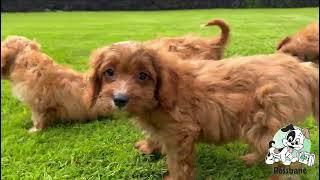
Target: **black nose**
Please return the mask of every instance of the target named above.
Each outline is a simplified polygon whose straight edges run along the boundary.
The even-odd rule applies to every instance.
[[[123,94],[116,94],[113,99],[115,105],[120,108],[124,107],[128,102],[129,99],[128,96],[127,96]]]

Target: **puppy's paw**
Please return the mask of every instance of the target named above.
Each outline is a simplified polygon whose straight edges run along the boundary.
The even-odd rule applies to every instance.
[[[28,130],[29,133],[33,133],[40,132],[42,130],[35,127],[33,127]]]
[[[169,172],[166,172],[163,176],[163,180],[172,180],[172,179],[169,174]]]
[[[242,159],[246,165],[249,166],[256,164],[259,158],[259,156],[255,153],[251,153],[247,154],[243,156],[240,157],[241,161]]]
[[[293,162],[297,162],[298,160],[297,156],[296,158],[295,156],[294,159],[293,157],[291,161]]]
[[[148,141],[149,140],[142,140],[138,141],[135,145],[135,148],[140,152],[146,155],[152,154],[154,150],[153,148]]]
[[[282,163],[285,165],[290,165],[291,163],[291,161],[286,161]]]

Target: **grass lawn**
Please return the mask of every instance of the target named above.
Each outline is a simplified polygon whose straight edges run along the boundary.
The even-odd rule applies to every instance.
[[[88,58],[91,51],[95,48],[115,42],[130,40],[146,40],[161,36],[178,36],[190,33],[198,34],[209,37],[215,36],[219,32],[218,28],[200,28],[200,25],[214,18],[223,18],[230,24],[232,36],[230,43],[226,51],[226,56],[262,54],[273,53],[278,41],[287,35],[295,32],[312,21],[318,19],[318,8],[306,8],[302,9],[236,9],[168,11],[133,12],[79,12],[35,13],[17,13],[1,14],[1,39],[14,34],[34,38],[41,44],[44,51],[58,62],[80,71],[85,71],[88,67]],[[119,115],[85,124],[57,124],[43,132],[35,134],[29,134],[27,130],[32,126],[30,110],[12,97],[9,83],[2,80],[1,97],[1,161],[2,179],[129,179],[160,179],[166,171],[164,158],[153,156],[141,156],[133,147],[134,142],[142,137],[140,131],[134,127],[127,117]],[[244,154],[248,150],[246,145],[240,142],[235,142],[221,146],[198,145],[197,163],[199,179],[264,179],[272,173],[272,168],[264,163],[248,168],[237,157]],[[303,125],[311,130],[312,152],[316,154],[316,162],[318,162],[319,155],[318,128],[311,117]],[[319,179],[319,163],[314,166],[307,169],[308,173],[302,179]]]

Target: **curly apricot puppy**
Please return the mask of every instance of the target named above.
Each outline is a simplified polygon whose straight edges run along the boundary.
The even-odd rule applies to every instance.
[[[51,122],[56,120],[69,121],[78,121],[93,120],[100,116],[105,116],[111,113],[111,103],[107,103],[106,99],[103,100],[104,104],[97,103],[101,105],[89,109],[88,88],[88,80],[86,80],[86,75],[75,72],[70,69],[55,64],[51,58],[41,52],[39,45],[35,42],[23,37],[15,36],[10,36],[1,43],[1,79],[5,79],[11,82],[13,94],[20,100],[28,105],[32,112],[33,128],[30,129],[30,132],[41,130],[47,127]]]
[[[230,29],[228,25],[222,20],[217,19],[208,22],[205,26],[211,26],[216,25],[221,28],[221,35],[213,39],[192,36],[188,36],[171,38],[161,38],[145,42],[145,46],[148,47],[159,50],[164,50],[175,54],[183,59],[196,59],[215,60],[219,60],[223,58],[224,50],[228,42],[230,34]]]
[[[154,49],[167,51],[176,55],[185,60],[197,60],[201,59],[206,60],[221,60],[224,56],[224,51],[227,44],[230,38],[230,27],[226,24],[224,20],[215,19],[208,22],[205,26],[212,26],[216,25],[221,28],[221,32],[220,36],[213,39],[198,37],[190,35],[189,36],[170,38],[161,38],[145,42],[145,46]],[[147,137],[147,139],[140,140],[135,146],[138,150],[144,154],[150,154],[156,152],[162,152],[161,147],[158,142],[153,141],[151,137]]]
[[[124,44],[98,49],[92,61],[93,72],[92,83],[92,106],[98,97],[112,98],[115,106],[119,109],[129,112],[137,117],[136,121],[140,127],[148,133],[162,145],[166,153],[169,172],[169,177],[173,179],[195,179],[194,163],[195,149],[195,142],[207,142],[219,144],[231,141],[239,138],[245,140],[255,151],[242,157],[249,164],[263,158],[268,149],[268,143],[278,129],[287,124],[301,121],[312,113],[318,118],[318,97],[319,83],[318,68],[302,63],[292,56],[280,53],[269,55],[253,56],[217,61],[183,61],[167,52],[156,51],[137,44]]]
[[[289,36],[285,38],[278,44],[277,49],[281,52],[287,53],[298,57],[301,61],[308,62],[312,62],[318,64],[319,64],[319,24],[315,22],[309,25],[300,31],[296,34],[290,37]]]

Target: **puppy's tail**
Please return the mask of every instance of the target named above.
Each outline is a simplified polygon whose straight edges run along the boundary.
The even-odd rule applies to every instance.
[[[220,27],[221,31],[221,35],[220,36],[217,40],[217,44],[223,46],[225,46],[227,43],[229,39],[230,34],[230,30],[229,25],[226,24],[225,21],[217,19],[215,20],[210,21],[204,26],[212,26],[216,25]]]
[[[318,66],[313,63],[309,62],[300,63],[307,68],[306,70],[308,74],[309,78],[309,79],[308,83],[313,96],[313,100],[312,105],[313,115],[318,125],[319,125],[319,70]]]

